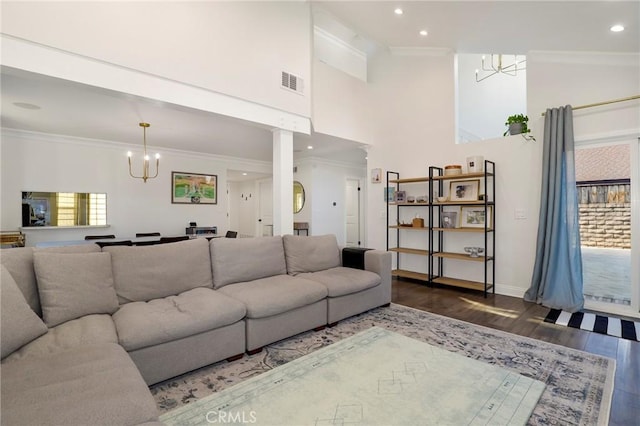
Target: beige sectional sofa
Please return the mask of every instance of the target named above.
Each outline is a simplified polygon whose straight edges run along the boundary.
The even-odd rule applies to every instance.
[[[1,400],[3,424],[154,424],[157,420],[157,410],[147,386],[209,364],[258,351],[265,345],[310,329],[316,329],[391,301],[391,256],[386,251],[370,250],[364,252],[365,270],[341,267],[341,250],[333,236],[286,236],[238,239],[197,239],[175,243],[141,247],[83,245],[43,249],[21,248],[1,250],[1,345],[2,353]]]

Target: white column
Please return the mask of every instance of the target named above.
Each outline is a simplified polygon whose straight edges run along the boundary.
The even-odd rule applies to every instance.
[[[273,234],[278,235],[293,234],[293,132],[281,129],[275,129],[273,132]]]

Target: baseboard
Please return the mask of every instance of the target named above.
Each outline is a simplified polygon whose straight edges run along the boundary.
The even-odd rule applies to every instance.
[[[497,294],[519,298],[523,298],[525,293],[527,289],[520,287],[500,284],[496,284],[496,294]]]

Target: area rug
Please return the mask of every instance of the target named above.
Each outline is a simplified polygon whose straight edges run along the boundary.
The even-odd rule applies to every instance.
[[[614,381],[615,360],[464,322],[398,305],[393,304],[389,307],[376,309],[339,322],[337,326],[317,332],[307,332],[267,346],[261,353],[229,363],[224,361],[155,385],[150,388],[162,413],[167,412],[217,392],[374,326],[380,327],[483,362],[501,367],[545,383],[546,387],[528,422],[532,425],[565,424],[584,425],[607,424]]]
[[[634,341],[640,341],[640,322],[627,320],[603,315],[583,312],[571,313],[563,310],[551,309],[544,321],[555,324],[613,336]]]
[[[481,362],[378,327],[373,327],[306,355],[234,386],[163,415],[160,420],[167,425],[198,425],[213,420],[217,423],[231,419],[253,419],[256,425],[326,425],[345,424],[388,425],[395,424],[418,425],[427,419],[430,423],[440,425],[525,425],[545,387],[543,383],[502,368]]]

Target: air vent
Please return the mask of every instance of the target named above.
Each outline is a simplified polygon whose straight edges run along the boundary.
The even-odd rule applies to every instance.
[[[295,92],[302,95],[304,91],[303,79],[293,74],[288,73],[283,71],[282,73],[281,84],[282,88]]]

